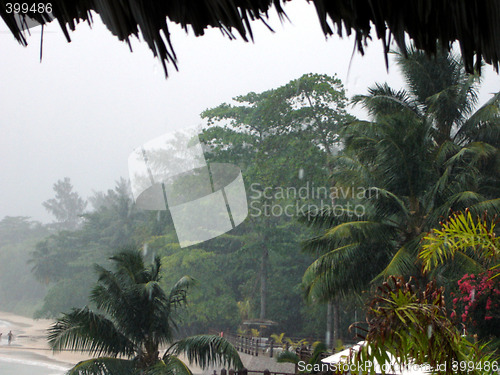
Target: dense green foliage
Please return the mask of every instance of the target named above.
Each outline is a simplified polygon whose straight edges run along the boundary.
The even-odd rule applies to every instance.
[[[225,104],[202,113],[209,125],[199,136],[206,146],[205,153],[208,162],[228,162],[241,168],[248,194],[249,216],[245,222],[227,234],[185,249],[179,247],[169,211],[151,212],[138,210],[132,201],[126,180],[119,181],[115,189],[89,197],[89,210],[82,215],[80,225],[76,230],[56,232],[37,244],[30,263],[37,278],[49,288],[37,316],[57,317],[60,312],[89,304],[88,293],[94,281],[92,269],[94,262],[105,265],[115,250],[124,246],[143,248],[160,256],[166,270],[161,284],[165,289],[185,274],[190,274],[201,282],[190,293],[190,307],[183,315],[179,330],[183,334],[205,333],[210,329],[235,331],[243,320],[264,317],[279,323],[272,330],[286,332],[288,336],[319,336],[325,328],[325,306],[307,306],[302,297],[301,276],[313,258],[300,252],[301,242],[313,234],[307,227],[297,222],[296,218],[312,204],[328,203],[329,197],[311,197],[311,189],[328,185],[328,156],[334,154],[339,147],[337,131],[341,123],[352,119],[345,111],[347,101],[341,83],[337,78],[310,74],[279,88],[261,93],[252,93],[236,98],[233,104]],[[344,332],[352,321],[345,311]],[[298,193],[300,187],[306,192],[302,197]]]
[[[46,288],[37,281],[31,272],[31,266],[27,263],[38,241],[48,235],[49,231],[41,223],[35,222],[26,217],[5,217],[0,223],[0,309],[3,311],[8,311],[23,315],[31,315],[41,302],[46,292]]]
[[[95,358],[80,362],[68,371],[69,375],[100,374],[173,374],[192,375],[189,369],[176,355],[185,352],[189,361],[198,364],[203,368],[214,363],[241,369],[242,364],[236,349],[222,337],[205,335],[189,337],[174,342],[179,310],[186,305],[187,291],[194,281],[191,277],[185,276],[179,279],[168,292],[159,285],[162,275],[161,257],[155,256],[150,265],[145,262],[145,256],[135,249],[128,249],[120,252],[110,258],[113,263],[113,271],[97,265],[98,283],[92,290],[90,299],[98,310],[94,311],[87,307],[64,314],[53,324],[49,331],[49,345],[56,351],[64,349],[79,351],[86,351]]]
[[[323,234],[310,240],[307,246],[311,251],[319,251],[324,254],[308,268],[304,278],[309,294],[324,299],[333,294],[344,294],[367,289],[372,280],[390,275],[420,275],[420,265],[417,260],[421,239],[453,210],[470,209],[475,215],[487,210],[492,214],[500,210],[500,94],[495,94],[490,101],[474,112],[477,96],[477,77],[466,75],[458,57],[439,53],[435,59],[429,59],[420,53],[409,50],[408,59],[400,55],[397,60],[407,84],[407,90],[396,91],[384,83],[369,89],[369,95],[355,97],[354,102],[363,105],[372,115],[373,121],[354,121],[344,128],[341,135],[345,148],[333,161],[333,178],[338,189],[361,189],[361,193],[349,197],[353,207],[358,207],[361,215],[346,209],[338,213],[327,210],[308,221],[323,229]],[[445,276],[457,279],[458,274],[453,272]]]
[[[104,194],[98,194],[90,199],[94,207],[94,211],[83,215],[83,222],[80,229],[72,231],[58,231],[37,244],[30,261],[33,266],[33,274],[43,283],[49,286],[48,292],[45,298],[44,303],[37,313],[36,317],[55,317],[62,311],[75,307],[82,307],[88,303],[88,293],[93,283],[93,263],[105,264],[110,255],[114,253],[117,248],[134,244],[138,246],[144,241],[147,231],[142,228],[146,225],[146,215],[134,209],[126,180],[120,180],[114,190],[110,190]]]
[[[338,78],[321,75],[308,74],[281,87],[261,93],[252,93],[234,98],[234,104],[224,104],[204,112],[201,116],[208,119],[209,128],[204,132],[202,139],[208,144],[211,151],[210,160],[236,162],[243,170],[246,184],[250,187],[250,216],[246,223],[239,228],[239,238],[243,239],[245,251],[260,257],[259,279],[260,287],[260,318],[283,320],[283,312],[292,309],[298,316],[297,303],[285,305],[274,314],[270,315],[267,307],[268,293],[268,280],[280,277],[280,268],[284,271],[292,270],[293,264],[302,263],[305,257],[299,254],[300,243],[307,238],[308,232],[303,226],[298,225],[296,218],[308,212],[320,210],[324,206],[330,204],[328,159],[340,149],[338,133],[342,125],[354,119],[346,113],[347,99],[341,82]],[[269,272],[269,258],[274,256],[283,261],[283,267],[276,267],[273,273]],[[297,279],[290,283],[299,291]],[[278,300],[286,301],[282,294]]]
[[[364,364],[377,362],[381,367],[384,363],[386,367],[385,373],[396,371],[399,366],[422,365],[432,369],[433,374],[466,374],[483,375],[495,373],[498,368],[498,363],[494,355],[486,346],[461,335],[460,329],[452,321],[446,308],[444,287],[437,287],[435,282],[431,282],[424,286],[415,286],[411,280],[407,282],[402,278],[391,277],[388,281],[383,283],[370,301],[367,316],[368,327],[364,344],[359,353],[351,358],[354,363],[358,362],[364,369],[363,373],[371,373],[373,369],[367,368]]]
[[[245,228],[237,228],[230,234],[184,250],[179,247],[171,220],[168,212],[141,212],[135,208],[125,181],[119,181],[115,189],[91,198],[94,211],[85,214],[81,228],[75,231],[64,231],[52,234],[27,250],[26,258],[22,263],[26,269],[23,273],[31,277],[30,270],[45,287],[35,283],[38,288],[47,289],[44,301],[38,306],[37,317],[57,317],[61,311],[66,311],[73,307],[83,307],[89,303],[88,294],[94,282],[93,263],[107,264],[109,258],[117,248],[125,246],[145,247],[162,257],[166,274],[160,283],[166,288],[187,273],[200,280],[199,287],[193,289],[190,295],[190,306],[179,323],[181,332],[188,334],[204,333],[211,329],[235,331],[242,318],[236,303],[249,301],[250,310],[249,319],[257,316],[259,298],[256,271],[259,263],[258,254],[246,251],[244,240]],[[269,284],[269,316],[280,323],[278,330],[285,330],[291,335],[298,335],[296,322],[298,317],[309,322],[306,332],[316,333],[321,324],[306,318],[313,314],[305,308],[298,285],[302,274],[311,260],[298,253],[300,238],[270,256],[270,268],[273,272]],[[31,256],[30,265],[23,263]],[[24,290],[19,290],[19,294],[26,294]],[[295,231],[301,230],[296,224]]]
[[[468,209],[464,213],[460,212],[454,213],[445,221],[440,223],[440,228],[435,228],[425,237],[419,257],[422,261],[424,273],[434,270],[443,264],[447,263],[458,258],[464,263],[467,263],[471,268],[481,271],[497,269],[500,267],[500,241],[496,234],[497,219],[492,220],[488,218],[486,212],[480,217],[474,218]]]
[[[381,83],[353,101],[368,109],[373,121],[359,121],[347,114],[345,93],[339,78],[309,74],[276,89],[243,95],[202,113],[207,125],[200,135],[208,163],[231,163],[241,168],[248,195],[249,217],[240,225],[223,235],[187,248],[180,248],[169,211],[141,211],[134,205],[127,181],[119,180],[114,189],[89,197],[90,209],[81,213],[87,203],[74,192],[68,178],[55,184],[56,198],[45,202],[59,222],[44,227],[25,218],[5,218],[0,224],[1,296],[7,304],[22,294],[19,305],[38,304],[37,317],[56,317],[74,307],[74,312],[63,316],[53,331],[51,342],[57,348],[89,349],[97,354],[135,358],[148,368],[157,362],[156,348],[174,340],[174,331],[166,331],[153,343],[126,328],[144,317],[119,315],[99,295],[111,274],[120,278],[123,301],[131,298],[148,305],[137,292],[146,290],[161,293],[187,274],[198,280],[198,285],[189,291],[189,307],[176,318],[177,337],[205,333],[209,330],[234,331],[247,319],[268,319],[278,323],[270,330],[288,336],[320,336],[327,320],[325,302],[334,302],[335,330],[348,339],[347,328],[357,317],[362,291],[369,291],[371,284],[389,275],[415,276],[422,281],[435,276],[439,285],[454,286],[464,273],[482,267],[475,243],[461,241],[462,247],[451,248],[448,230],[456,230],[451,226],[442,229],[445,241],[435,229],[451,211],[468,209],[473,215],[497,213],[500,207],[500,93],[476,111],[478,77],[467,75],[456,56],[440,54],[433,60],[411,50],[408,59],[397,58],[408,88],[399,92]],[[425,339],[424,325],[429,322],[443,329],[436,341],[411,348],[463,347],[456,330],[446,314],[444,300],[430,301],[403,284],[386,299],[393,321],[371,316],[373,332],[377,323],[404,327],[408,320],[396,318],[390,308],[400,309],[416,322],[416,331],[407,330],[407,338],[396,344],[404,346],[414,337]],[[141,250],[153,260],[153,269],[137,260],[134,270],[146,278],[127,280],[119,268],[107,272],[107,267],[125,260],[111,256],[123,248]],[[90,327],[90,322],[101,322],[104,333],[125,335],[121,341],[100,341],[98,332],[86,331],[84,338],[65,331],[79,322]],[[215,345],[208,336],[199,336],[197,341],[185,341],[174,350],[195,350],[192,355],[202,364],[213,359],[214,351],[205,352],[205,357],[196,357],[198,345]],[[80,369],[96,370],[112,366],[127,368],[137,365],[123,360],[102,360],[80,363]],[[434,249],[428,249],[426,264],[419,260],[423,240],[434,227]],[[495,244],[498,228],[484,226],[477,232]],[[101,264],[99,287],[88,297],[95,280],[94,263]],[[168,355],[159,366],[184,366]],[[15,260],[7,269],[5,260],[16,252]],[[370,313],[384,312],[373,304]],[[91,312],[96,309],[105,315],[98,318]],[[454,253],[451,262],[441,261]],[[379,342],[374,332],[372,343]],[[42,284],[34,285],[33,276]]]
[[[375,360],[380,364],[430,364],[438,374],[467,373],[481,374],[491,373],[495,344],[478,344],[477,340],[495,339],[495,330],[488,326],[498,316],[497,289],[487,274],[466,275],[466,272],[495,268],[498,254],[495,215],[500,209],[500,94],[494,94],[491,100],[474,112],[477,96],[478,77],[466,75],[457,57],[443,53],[430,60],[416,51],[409,51],[407,59],[399,55],[398,62],[409,89],[397,91],[381,83],[370,89],[368,95],[354,97],[354,102],[363,105],[372,115],[373,121],[358,121],[348,124],[341,132],[344,149],[333,161],[333,179],[339,189],[361,189],[363,193],[349,197],[353,206],[362,208],[362,215],[352,215],[352,210],[346,209],[339,212],[329,209],[305,221],[322,229],[321,235],[308,241],[306,248],[324,254],[307,269],[303,280],[310,298],[326,300],[332,297],[370,289],[371,285],[390,275],[412,276],[421,281],[431,278],[437,280],[420,287],[399,277],[383,283],[368,304],[365,343],[356,359],[361,363]],[[462,302],[465,311],[460,313],[469,333],[479,333],[480,337],[461,337],[462,326],[452,318],[457,313],[446,309],[446,301],[449,297],[443,286],[454,289],[459,278],[460,296],[453,301],[456,308]],[[462,363],[473,363],[475,368],[463,368]],[[467,212],[447,217],[452,213],[460,210]],[[476,222],[472,217],[485,215]]]
[[[435,273],[440,269],[454,263],[467,264],[471,271],[462,276],[451,294],[454,311],[451,316],[464,325],[469,333],[475,333],[485,339],[500,340],[500,334],[500,242],[495,229],[497,220],[490,220],[486,213],[481,217],[474,218],[467,209],[464,213],[460,212],[454,213],[444,222],[440,223],[440,228],[435,228],[426,236],[419,256],[422,260],[425,272]],[[496,345],[500,346],[497,341]]]

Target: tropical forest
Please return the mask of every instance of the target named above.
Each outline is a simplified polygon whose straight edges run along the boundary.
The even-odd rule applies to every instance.
[[[244,219],[231,227],[223,233],[184,247],[176,222],[177,206],[146,210],[137,203],[129,176],[124,176],[106,191],[96,191],[86,199],[75,189],[68,175],[53,182],[53,197],[42,204],[53,220],[45,224],[24,216],[5,216],[0,222],[0,299],[3,311],[53,321],[45,334],[50,351],[80,351],[87,357],[69,369],[67,374],[98,374],[191,375],[191,363],[203,368],[240,370],[247,366],[243,357],[249,354],[271,357],[274,363],[291,363],[290,373],[345,373],[320,368],[332,355],[353,348],[345,361],[351,364],[371,364],[358,373],[402,373],[376,367],[382,364],[426,366],[429,374],[497,374],[500,351],[500,245],[499,237],[500,189],[500,92],[490,94],[488,101],[478,106],[482,75],[468,72],[459,54],[439,50],[433,57],[412,47],[390,52],[406,87],[395,89],[383,81],[366,88],[364,94],[348,97],[340,77],[309,73],[267,91],[243,93],[201,113],[198,136],[207,165],[232,165],[240,168],[246,199]],[[187,211],[194,229],[205,209],[201,202]],[[230,193],[226,187],[226,205]]]

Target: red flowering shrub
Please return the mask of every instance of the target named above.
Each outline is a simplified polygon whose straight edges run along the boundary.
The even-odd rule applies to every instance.
[[[457,317],[455,312],[452,313],[452,318],[459,318],[461,322],[465,324],[469,331],[476,333],[484,338],[491,337],[500,337],[500,277],[492,278],[500,272],[491,270],[480,274],[465,274],[458,282],[458,287],[459,291],[455,296],[452,292],[454,310],[459,313],[459,317]]]

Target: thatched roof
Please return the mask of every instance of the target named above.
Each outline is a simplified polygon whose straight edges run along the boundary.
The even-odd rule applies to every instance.
[[[481,59],[494,66],[497,71],[500,57],[500,0],[310,0],[316,8],[323,31],[327,35],[335,33],[342,35],[342,30],[348,34],[354,33],[359,51],[363,53],[363,43],[374,37],[371,25],[375,25],[376,37],[381,39],[387,51],[391,40],[395,40],[402,47],[407,33],[416,47],[433,55],[437,47],[436,40],[440,41],[441,46],[448,49],[455,40],[459,42],[466,68],[470,72],[479,68]],[[238,35],[245,40],[252,39],[251,20],[265,21],[269,10],[275,11],[282,17],[286,16],[282,7],[284,0],[59,0],[46,0],[52,3],[54,15],[69,42],[69,30],[75,30],[75,24],[81,21],[92,22],[91,10],[97,12],[109,30],[121,40],[126,41],[140,32],[154,54],[160,58],[166,71],[166,63],[176,63],[176,57],[170,40],[167,20],[180,24],[183,28],[192,30],[196,36],[202,35],[208,26],[220,28],[230,39]],[[7,14],[5,4],[11,0],[0,0],[0,14],[19,43],[26,44],[26,40],[12,14]],[[45,23],[51,18],[45,15],[34,15],[38,22]],[[22,2],[35,3],[30,0]]]

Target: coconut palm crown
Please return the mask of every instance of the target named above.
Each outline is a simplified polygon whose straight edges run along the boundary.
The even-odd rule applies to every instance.
[[[224,338],[211,335],[198,335],[174,341],[178,309],[186,304],[187,289],[195,282],[190,276],[184,276],[167,292],[160,287],[161,271],[161,260],[157,255],[150,266],[145,263],[143,255],[138,250],[124,250],[110,258],[114,266],[114,271],[97,265],[98,281],[91,293],[90,300],[96,307],[96,312],[87,307],[64,314],[50,327],[48,339],[50,347],[55,351],[70,350],[86,352],[95,358],[80,362],[68,371],[68,375],[125,374],[157,375],[168,374],[191,375],[190,368],[176,356],[181,353],[186,354],[188,360],[202,367],[210,365],[226,365],[230,367],[241,368],[242,364],[236,349]],[[164,353],[160,353],[161,347],[169,347]]]
[[[369,111],[374,121],[356,121],[346,125],[342,134],[344,150],[332,160],[332,175],[336,188],[355,193],[353,197],[347,196],[352,207],[362,207],[356,212],[346,210],[334,212],[326,211],[310,218],[309,223],[320,227],[320,234],[305,244],[306,251],[322,255],[307,269],[303,280],[309,297],[326,300],[334,295],[364,290],[375,279],[391,275],[420,276],[418,254],[422,238],[453,211],[469,209],[474,215],[500,213],[500,93],[495,93],[488,102],[476,110],[478,77],[466,74],[459,57],[449,54],[438,54],[433,60],[414,49],[397,55],[397,62],[405,79],[407,89],[396,90],[385,84],[378,84],[369,89],[369,94],[354,97],[353,102],[361,105]],[[366,189],[362,196],[358,195],[358,186]],[[338,204],[346,203],[339,199]]]

